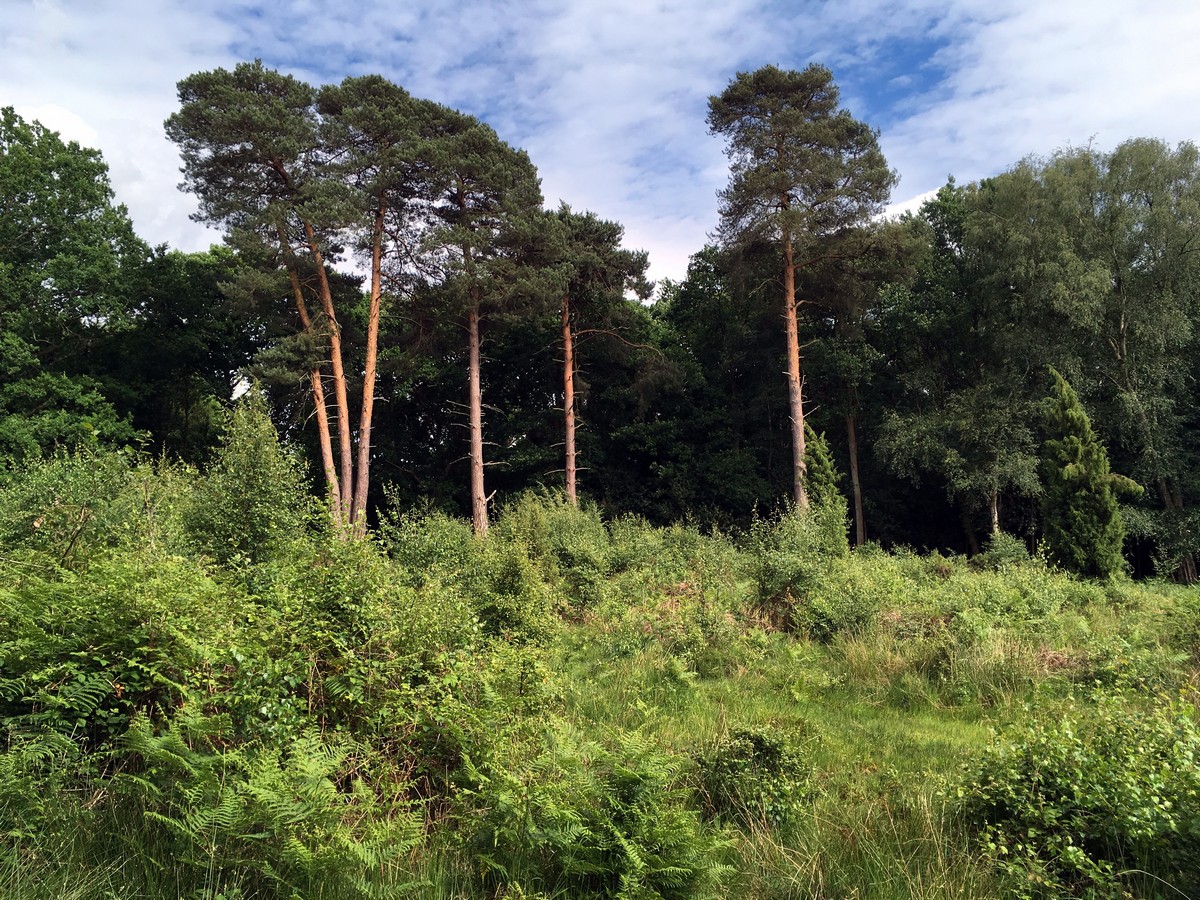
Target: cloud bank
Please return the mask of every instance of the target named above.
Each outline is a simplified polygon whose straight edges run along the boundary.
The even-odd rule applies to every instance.
[[[819,61],[831,67],[851,112],[880,129],[883,149],[903,179],[893,199],[902,206],[938,187],[950,173],[963,182],[997,173],[1028,154],[1046,154],[1071,143],[1110,147],[1130,136],[1155,136],[1174,142],[1200,138],[1200,9],[1185,0],[1150,0],[1134,7],[1123,0],[909,0],[900,3],[883,0],[731,0],[702,6],[680,0],[585,2],[565,0],[474,0],[458,4],[372,0],[338,9],[306,0],[277,3],[221,0],[201,4],[172,0],[16,0],[0,39],[0,103],[105,153],[118,200],[126,204],[142,237],[188,250],[201,249],[220,237],[188,219],[196,204],[177,190],[179,158],[162,133],[162,122],[176,107],[175,82],[193,72],[255,58],[317,84],[353,75],[380,72],[415,94],[471,112],[492,124],[506,141],[527,149],[541,174],[548,206],[563,201],[625,224],[628,246],[649,250],[653,277],[679,278],[716,224],[716,194],[727,178],[721,143],[705,130],[707,96],[721,91],[736,72],[771,63],[794,69]]]

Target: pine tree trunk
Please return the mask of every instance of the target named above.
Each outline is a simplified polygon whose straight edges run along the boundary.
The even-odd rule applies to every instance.
[[[341,494],[333,452],[326,399],[319,369],[312,369],[309,374],[318,426],[320,451],[326,482],[331,515],[337,525],[344,525],[346,512],[342,505]]]
[[[804,427],[803,386],[800,364],[797,305],[795,293],[795,268],[790,234],[785,231],[783,237],[784,265],[785,308],[787,339],[789,401],[793,443],[793,477],[794,499],[798,508],[806,510],[810,506],[806,486],[806,439]]]
[[[856,417],[853,413],[846,416],[850,469],[854,509],[855,527],[855,546],[862,546],[866,541],[866,533],[863,500],[859,471],[858,446]]]
[[[369,487],[369,472],[373,405],[376,381],[378,337],[381,301],[381,271],[383,230],[385,213],[384,206],[380,203],[376,212],[373,234],[371,280],[364,380],[362,388],[362,405],[358,438],[358,452],[356,478],[350,521],[356,536],[364,536],[366,531],[366,509]]]
[[[480,537],[486,536],[488,528],[487,502],[484,490],[484,472],[482,422],[482,396],[480,366],[479,302],[476,296],[468,315],[469,361],[469,415],[472,523],[475,534]]]
[[[331,289],[313,227],[307,220],[303,225],[309,248],[315,265],[321,302],[330,327],[330,355],[334,384],[339,444],[341,504],[345,513],[349,514],[353,507],[353,465],[347,385],[343,364],[339,326],[333,302]],[[346,525],[351,523],[347,520],[343,520]]]
[[[571,329],[569,295],[563,294],[561,316],[564,352],[564,406],[565,428],[565,468],[566,490],[568,501],[572,506],[577,506],[575,425],[574,358],[573,337]]]
[[[318,425],[319,444],[331,515],[334,522],[340,525],[345,523],[338,478],[333,453],[326,401],[319,368],[312,368],[309,373],[310,382]],[[303,293],[298,274],[293,267],[289,265],[288,272],[301,326],[304,331],[311,331],[312,323],[304,300]],[[284,234],[281,228],[279,234],[281,242],[284,242]]]

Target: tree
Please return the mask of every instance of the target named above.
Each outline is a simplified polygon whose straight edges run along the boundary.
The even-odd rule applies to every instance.
[[[150,449],[194,462],[205,461],[219,438],[223,407],[229,403],[266,336],[264,318],[221,288],[234,279],[241,263],[228,248],[216,246],[205,252],[187,253],[158,247],[144,266],[130,278],[132,294],[127,326],[98,340],[88,358],[88,369],[120,413],[128,415],[134,427],[148,435]]]
[[[1108,155],[1087,154],[1082,167],[1087,177],[1076,178],[1075,208],[1085,210],[1091,240],[1080,249],[1101,268],[1093,301],[1079,320],[1088,361],[1100,374],[1097,416],[1102,418],[1129,473],[1156,494],[1161,505],[1154,530],[1160,552],[1177,560],[1176,578],[1189,583],[1197,580],[1196,554],[1200,547],[1192,498],[1200,488],[1200,443],[1195,436],[1195,362],[1200,346],[1200,149],[1188,142],[1172,148],[1157,140],[1137,139],[1124,142]],[[1075,160],[1068,155],[1054,160],[1054,168],[1064,168]]]
[[[804,407],[797,308],[796,271],[837,253],[837,239],[881,210],[897,178],[886,163],[873,130],[838,107],[839,93],[829,69],[814,64],[799,73],[770,66],[738,75],[720,96],[709,97],[709,131],[727,138],[732,171],[729,186],[721,194],[721,239],[727,244],[747,245],[764,241],[779,248],[782,258],[784,313],[787,343],[787,375],[793,451],[793,494],[798,507],[806,508]]]
[[[330,160],[327,176],[343,190],[349,209],[347,233],[360,253],[367,258],[370,275],[364,368],[355,471],[356,479],[351,501],[350,520],[359,535],[365,533],[381,313],[385,273],[393,293],[411,287],[411,259],[427,218],[432,188],[430,169],[422,157],[425,144],[441,119],[441,108],[431,102],[414,100],[404,90],[378,75],[344,79],[340,85],[322,88],[317,102],[323,117],[322,137]]]
[[[844,501],[838,487],[840,477],[832,457],[828,443],[823,433],[817,433],[806,422],[807,432],[806,446],[809,457],[806,469],[806,490],[811,502],[818,505]]]
[[[1095,434],[1077,395],[1059,372],[1050,370],[1056,384],[1044,407],[1048,434],[1042,450],[1042,467],[1045,486],[1043,505],[1044,537],[1052,559],[1064,568],[1088,576],[1110,577],[1124,569],[1122,550],[1125,532],[1116,497],[1117,492],[1141,494],[1141,487],[1129,479],[1111,473],[1107,453]]]
[[[565,485],[568,502],[577,505],[576,392],[577,357],[576,342],[584,334],[602,332],[615,336],[615,315],[625,304],[626,291],[633,290],[644,298],[650,290],[644,278],[648,261],[646,253],[624,250],[619,247],[624,230],[618,223],[601,220],[592,213],[576,214],[564,203],[556,213],[559,241],[552,264],[557,269],[563,356],[563,386]],[[581,330],[580,317],[588,319],[589,327]]]
[[[166,121],[167,135],[181,147],[186,186],[201,198],[200,219],[226,226],[229,240],[267,269],[285,271],[300,333],[327,346],[323,358],[311,358],[307,374],[318,424],[320,453],[334,519],[361,534],[365,528],[380,313],[384,286],[385,256],[395,244],[404,248],[392,256],[407,259],[411,250],[410,205],[427,206],[430,182],[421,159],[423,128],[434,127],[427,114],[435,105],[415,102],[402,89],[376,76],[346,79],[341,85],[317,91],[297,79],[269,70],[258,61],[190,76],[179,83],[180,110]],[[370,281],[360,415],[357,428],[352,427],[347,359],[338,307],[338,280],[331,271],[348,238],[369,261]],[[330,423],[323,378],[326,362],[332,377],[335,417]],[[337,426],[336,456],[331,425]]]
[[[916,481],[924,479],[943,484],[948,500],[958,508],[969,551],[978,551],[978,525],[984,523],[992,535],[1002,530],[1002,498],[1035,498],[1041,490],[1037,475],[1037,374],[1061,358],[1062,341],[1052,341],[1067,328],[1044,298],[1041,271],[1057,246],[1055,213],[1041,200],[1031,170],[1021,167],[980,185],[958,186],[952,180],[921,208],[921,217],[929,231],[928,251],[913,285],[887,292],[875,336],[888,361],[884,371],[899,389],[884,419],[877,445],[894,471]]]
[[[908,287],[915,277],[915,266],[928,252],[928,231],[919,220],[910,217],[897,221],[872,222],[846,235],[839,255],[807,270],[802,283],[810,299],[811,322],[817,338],[809,343],[809,357],[823,376],[819,399],[829,414],[837,414],[843,419],[856,545],[862,545],[868,539],[861,445],[871,446],[872,430],[890,391],[875,379],[885,358],[870,332],[879,315],[884,290]]]
[[[225,226],[230,242],[258,257],[264,265],[286,271],[300,329],[308,333],[323,332],[333,376],[340,459],[335,460],[321,369],[315,363],[308,372],[319,429],[322,464],[333,519],[347,525],[352,501],[352,469],[350,420],[339,328],[326,266],[336,257],[337,212],[323,193],[320,177],[323,162],[314,88],[294,78],[268,69],[257,61],[238,65],[232,72],[222,69],[194,74],[177,84],[181,108],[164,123],[168,137],[180,147],[185,180],[182,187],[195,193],[201,202],[197,220]],[[309,308],[315,299],[325,319],[318,322]]]
[[[132,439],[133,431],[104,394],[100,383],[88,374],[90,355],[99,342],[129,326],[135,279],[149,255],[149,248],[136,237],[124,206],[114,204],[107,169],[98,151],[67,142],[37,123],[27,123],[10,108],[0,109],[0,459],[37,455],[55,447]]]
[[[529,287],[521,282],[520,261],[523,254],[544,237],[539,219],[542,197],[536,170],[525,152],[511,148],[488,126],[467,115],[447,110],[438,136],[428,144],[426,157],[435,184],[431,226],[424,237],[424,246],[441,267],[441,295],[447,320],[462,323],[467,333],[468,359],[468,419],[472,522],[476,535],[485,535],[489,526],[484,476],[483,403],[481,372],[481,327],[487,318],[530,299]]]

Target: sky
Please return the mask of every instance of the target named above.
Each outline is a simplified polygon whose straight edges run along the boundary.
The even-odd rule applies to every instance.
[[[1106,151],[1131,136],[1200,142],[1200,4],[1192,0],[645,0],[362,0],[345,4],[299,0],[4,0],[6,26],[0,33],[0,104],[103,153],[115,193],[145,240],[189,251],[204,249],[221,236],[188,219],[195,200],[178,190],[180,157],[164,135],[162,121],[178,108],[175,84],[189,74],[254,59],[318,85],[368,73],[383,74],[413,94],[460,109],[490,123],[507,143],[527,150],[539,171],[548,207],[562,202],[624,224],[627,247],[649,251],[651,277],[678,279],[718,225],[717,194],[729,178],[722,140],[706,132],[707,101],[739,73],[768,64],[799,70],[816,61],[830,68],[849,112],[879,130],[881,148],[900,178],[891,209],[914,208],[952,174],[961,184],[999,173],[1025,157],[1090,144]]]

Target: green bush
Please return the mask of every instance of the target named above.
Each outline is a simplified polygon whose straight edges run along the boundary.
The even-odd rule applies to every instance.
[[[637,733],[622,735],[611,749],[560,731],[550,736],[548,747],[521,766],[477,773],[477,787],[469,797],[474,834],[469,847],[490,886],[579,897],[650,898],[696,898],[722,896],[721,883],[728,870],[716,859],[721,843],[688,805],[688,793],[679,783],[682,761],[659,750],[652,739]]]
[[[751,556],[759,603],[767,610],[776,612],[787,626],[796,626],[791,616],[793,603],[819,583],[831,560],[846,556],[849,552],[846,528],[846,509],[843,501],[812,505],[808,510],[790,509],[771,520],[756,518],[752,524],[747,548]]]
[[[1093,706],[1047,711],[997,737],[960,790],[967,819],[976,832],[980,845],[1012,879],[1012,891],[1025,896],[1124,896],[1124,891],[1148,878],[1153,894],[1164,884],[1185,895],[1200,887],[1200,714],[1194,701],[1147,700],[1126,691],[1097,696]]]
[[[789,734],[769,729],[736,729],[720,742],[712,754],[697,758],[701,804],[709,815],[731,820],[750,827],[763,823],[773,827],[787,826],[795,822],[812,797],[812,769],[804,751]]]
[[[988,537],[984,551],[970,561],[977,568],[999,570],[1011,566],[1029,562],[1030,556],[1024,541],[1003,531],[998,531]]]
[[[589,504],[574,507],[562,496],[545,492],[526,492],[504,508],[492,534],[502,540],[520,543],[527,548],[530,558],[536,563],[548,582],[560,585],[569,605],[580,607],[593,606],[599,600],[604,580],[610,571],[610,541],[608,532],[597,509]]]
[[[197,550],[224,565],[253,566],[283,555],[287,544],[304,539],[306,523],[314,519],[314,505],[306,487],[300,461],[288,453],[278,437],[261,394],[256,389],[247,394],[228,415],[222,440],[212,465],[196,485],[183,515],[187,533]]]
[[[397,508],[394,492],[384,489],[389,501],[380,518],[379,537],[391,558],[399,565],[401,575],[414,586],[420,586],[432,580],[451,581],[469,566],[476,550],[470,523],[428,508],[402,511]]]
[[[553,631],[558,605],[552,584],[559,580],[542,514],[543,508],[535,497],[527,497],[517,506],[517,517],[524,527],[505,528],[503,518],[484,540],[474,537],[468,523],[437,512],[419,511],[404,513],[391,510],[384,513],[380,538],[408,584],[462,596],[470,604],[487,634],[517,641],[540,641]],[[540,550],[531,550],[528,541],[532,535]]]
[[[149,467],[139,467],[136,458],[127,452],[82,451],[27,463],[19,476],[0,484],[0,549],[6,554],[25,559],[41,569],[47,566],[81,569],[92,556],[132,541],[132,530],[146,513],[157,510],[164,497],[154,489]]]
[[[106,746],[125,731],[134,714],[143,714],[158,719],[170,716],[190,690],[206,691],[231,639],[234,602],[193,561],[148,551],[140,555],[128,553],[94,559],[86,571],[48,578],[38,573],[25,573],[12,587],[0,589],[0,724],[29,733],[50,730],[69,736],[91,748]]]

